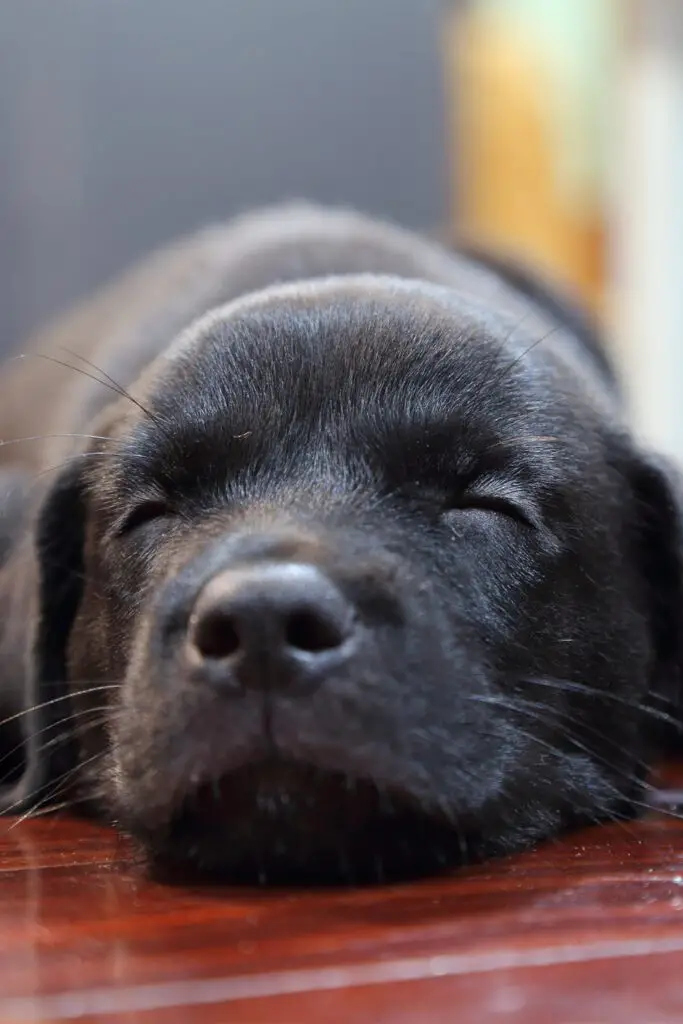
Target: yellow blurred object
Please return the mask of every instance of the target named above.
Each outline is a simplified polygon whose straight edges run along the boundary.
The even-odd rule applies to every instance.
[[[582,153],[573,161],[572,144],[589,139],[591,127],[579,123],[583,108],[562,92],[563,79],[553,72],[552,54],[544,53],[536,34],[520,30],[520,16],[516,22],[475,2],[465,15],[449,12],[444,33],[444,52],[453,157],[453,213],[460,236],[501,254],[517,257],[554,275],[581,294],[597,310],[601,310],[605,283],[605,210],[595,174],[581,165]]]

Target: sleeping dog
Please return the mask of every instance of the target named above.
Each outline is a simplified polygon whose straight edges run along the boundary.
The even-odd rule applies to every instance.
[[[136,838],[152,866],[251,881],[355,882],[412,876],[523,848],[572,826],[634,814],[646,803],[648,768],[678,737],[682,632],[680,490],[674,471],[637,444],[622,412],[617,384],[594,332],[574,310],[523,275],[354,213],[299,204],[259,212],[199,233],[151,257],[7,361],[0,378],[0,550],[2,810],[10,814],[77,802]]]

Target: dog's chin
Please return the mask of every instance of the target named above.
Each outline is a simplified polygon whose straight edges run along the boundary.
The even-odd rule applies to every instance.
[[[402,881],[436,874],[463,862],[463,843],[459,828],[439,813],[428,813],[406,795],[373,782],[299,763],[272,759],[234,770],[215,783],[203,783],[186,796],[167,829],[142,836],[153,874],[167,881],[216,880],[234,884],[265,885],[347,886]]]

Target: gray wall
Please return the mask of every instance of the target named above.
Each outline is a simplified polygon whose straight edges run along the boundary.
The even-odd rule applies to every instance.
[[[107,277],[146,249],[207,221],[259,203],[293,197],[350,203],[416,226],[433,226],[444,214],[446,195],[443,106],[438,41],[440,0],[0,0],[0,348],[6,349],[45,317]]]

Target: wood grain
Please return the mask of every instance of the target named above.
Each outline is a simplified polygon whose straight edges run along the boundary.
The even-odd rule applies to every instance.
[[[563,1024],[656,1024],[683,1020],[683,821],[659,813],[639,822],[589,829],[523,855],[460,872],[450,877],[385,888],[296,892],[238,889],[169,887],[146,879],[125,841],[106,828],[62,817],[0,823],[0,1021],[159,1021],[302,1022],[477,1022],[500,1019],[511,1024]]]

